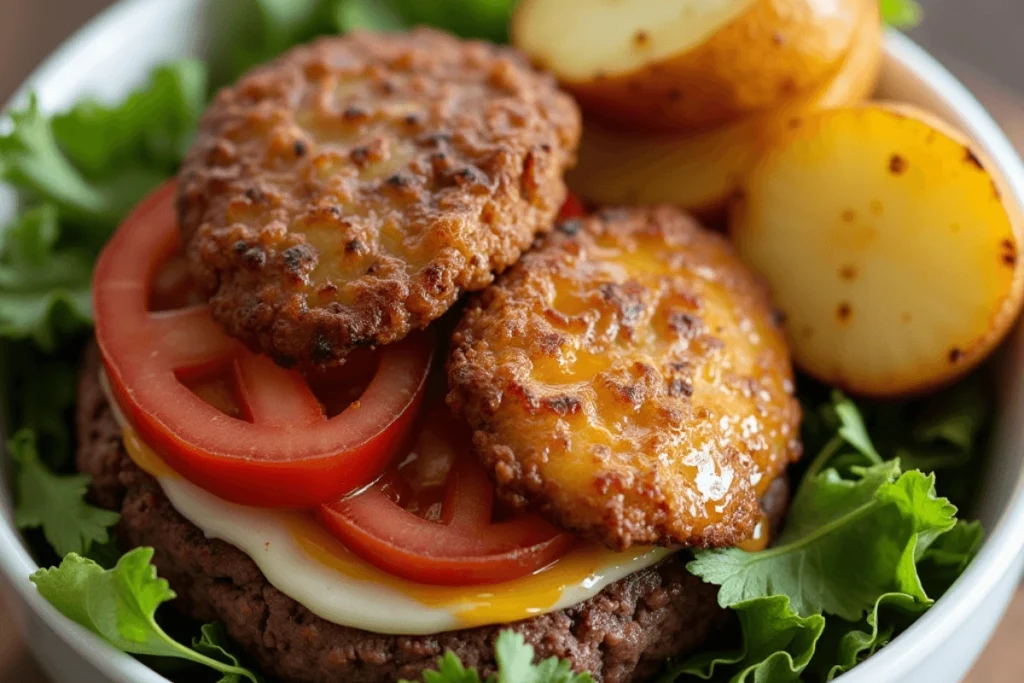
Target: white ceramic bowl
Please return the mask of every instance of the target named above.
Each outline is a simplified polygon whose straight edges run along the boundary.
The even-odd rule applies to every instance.
[[[976,512],[989,534],[980,555],[952,589],[921,620],[875,656],[840,679],[845,683],[933,683],[959,680],[966,674],[1000,619],[1017,584],[1024,557],[1024,492],[1021,487],[1024,452],[1020,439],[1024,415],[1024,331],[1019,327],[996,361],[1001,386],[999,423]],[[154,64],[188,55],[202,55],[216,31],[207,11],[216,0],[125,0],[99,16],[67,42],[32,75],[14,101],[19,101],[30,89],[38,92],[43,110],[60,110],[86,94],[115,99],[144,80]],[[11,522],[11,495],[8,486],[0,486],[0,588],[6,608],[13,612],[42,665],[58,683],[159,683],[167,680],[68,621],[40,597],[27,579],[36,566]],[[906,37],[893,33],[885,39],[886,63],[881,92],[882,96],[918,104],[953,122],[977,140],[1008,178],[1013,200],[1024,210],[1024,165],[1002,132],[970,93],[945,69]],[[0,193],[0,225],[5,224],[15,210],[12,194]],[[0,462],[0,475],[8,474],[5,462]]]

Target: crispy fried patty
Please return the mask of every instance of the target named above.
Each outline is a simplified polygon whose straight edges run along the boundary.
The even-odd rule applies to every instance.
[[[757,499],[800,453],[798,436],[799,410],[788,351],[762,283],[741,264],[726,241],[675,208],[606,209],[591,218],[565,222],[469,305],[454,335],[449,367],[450,404],[475,430],[474,443],[506,501],[535,508],[557,524],[615,548],[652,543],[723,547],[748,539],[761,517]]]
[[[479,290],[516,260],[536,235],[549,229],[566,193],[561,174],[573,163],[580,130],[579,111],[548,75],[536,71],[513,49],[457,39],[433,30],[421,29],[405,34],[354,33],[299,47],[220,92],[201,120],[196,140],[179,173],[179,215],[190,262],[210,301],[213,315],[231,334],[274,357],[282,366],[339,364],[354,347],[392,343],[444,314],[463,291]]]
[[[99,504],[123,514],[117,533],[124,550],[143,545],[153,547],[158,571],[178,594],[177,608],[196,619],[222,621],[230,637],[255,658],[264,670],[288,683],[392,683],[400,678],[418,679],[419,672],[434,665],[439,654],[451,649],[468,665],[489,673],[494,670],[493,644],[502,626],[486,626],[428,636],[381,635],[328,623],[270,585],[250,558],[226,542],[209,538],[174,510],[156,481],[130,461],[122,446],[120,431],[97,381],[98,361],[94,352],[85,364],[79,387],[77,422],[79,444],[77,463],[80,470],[92,476],[92,498]],[[608,586],[598,596],[572,608],[528,619],[511,626],[536,648],[537,656],[568,658],[576,670],[594,672],[596,680],[611,683],[648,680],[659,672],[665,659],[685,655],[700,646],[710,632],[725,621],[726,615],[716,604],[716,589],[686,572],[684,557],[676,556]],[[762,501],[770,519],[780,523],[789,497],[784,485],[774,487]]]

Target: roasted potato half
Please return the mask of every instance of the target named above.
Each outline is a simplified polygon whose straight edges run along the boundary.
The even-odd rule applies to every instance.
[[[794,121],[785,136],[754,166],[730,210],[730,232],[742,258],[766,277],[783,314],[795,362],[812,376],[856,394],[881,397],[913,394],[953,380],[977,365],[1005,335],[1021,307],[1020,218],[1003,200],[1002,181],[977,148],[960,133],[934,117],[908,106],[874,104],[810,114]]]
[[[838,69],[828,80],[804,94],[790,98],[770,112],[751,115],[740,121],[692,134],[642,134],[618,131],[587,121],[579,150],[579,164],[566,176],[570,187],[578,194],[598,204],[645,204],[672,203],[711,221],[723,214],[728,199],[735,194],[747,173],[761,154],[794,118],[810,110],[839,107],[858,103],[873,93],[882,61],[882,31],[877,3],[871,2],[863,13],[851,47]]]
[[[642,135],[613,131],[603,126],[586,123],[578,152],[578,165],[565,176],[571,190],[595,204],[620,204],[637,205],[671,203],[708,219],[719,215],[756,159],[759,147],[756,128],[746,124],[731,124],[708,132],[682,137],[670,135]]]
[[[591,116],[634,130],[690,130],[721,124],[773,106],[826,80],[847,53],[863,8],[874,0],[658,0],[522,0],[512,18],[512,41],[541,65],[552,70]]]

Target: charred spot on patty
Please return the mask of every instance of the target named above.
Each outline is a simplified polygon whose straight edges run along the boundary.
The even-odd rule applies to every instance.
[[[304,267],[312,262],[316,259],[316,254],[312,247],[306,244],[298,244],[285,249],[282,253],[282,258],[285,268],[294,273],[300,272]]]
[[[258,247],[253,247],[245,250],[242,254],[242,259],[246,266],[250,268],[257,269],[263,268],[267,261],[266,252]]]

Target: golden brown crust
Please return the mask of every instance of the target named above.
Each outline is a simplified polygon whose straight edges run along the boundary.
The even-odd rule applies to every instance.
[[[202,119],[196,140],[179,173],[179,214],[189,256],[215,317],[234,335],[285,364],[319,365],[339,363],[353,348],[394,342],[445,313],[461,292],[480,289],[516,260],[537,234],[549,229],[565,196],[562,172],[573,163],[581,123],[573,100],[558,91],[552,78],[534,70],[514,51],[421,29],[405,34],[354,33],[299,47],[220,92]]]
[[[474,445],[495,478],[500,496],[513,504],[531,505],[560,525],[616,548],[645,543],[679,543],[708,547],[730,546],[749,538],[760,516],[757,499],[800,453],[798,434],[799,415],[788,352],[761,282],[739,263],[727,242],[672,207],[608,209],[591,218],[566,222],[470,304],[454,336],[449,368],[450,403],[475,429]]]

